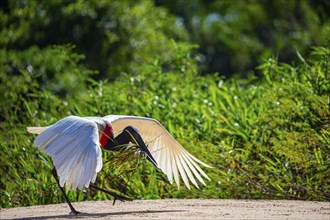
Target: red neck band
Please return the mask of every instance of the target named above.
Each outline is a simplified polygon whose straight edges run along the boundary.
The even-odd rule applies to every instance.
[[[112,137],[113,137],[113,131],[112,126],[108,123],[106,123],[106,125],[104,129],[101,137],[100,140],[101,147],[104,148],[107,143],[108,139]]]

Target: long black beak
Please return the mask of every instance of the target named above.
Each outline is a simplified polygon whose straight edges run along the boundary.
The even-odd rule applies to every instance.
[[[142,140],[142,137],[140,140],[142,141],[136,141],[139,143],[137,143],[138,145],[141,149],[146,155],[148,160],[152,163],[153,163],[154,166],[158,167],[158,164],[157,163],[153,157],[145,144]]]
[[[132,140],[131,141],[141,148],[142,151],[146,154],[147,158],[152,164],[158,168],[158,165],[156,161],[151,154],[139,133],[136,129],[130,126],[125,129],[131,137]]]

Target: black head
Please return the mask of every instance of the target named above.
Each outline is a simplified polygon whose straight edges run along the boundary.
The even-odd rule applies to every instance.
[[[128,133],[130,137],[130,141],[138,146],[143,153],[147,156],[147,158],[152,164],[158,168],[158,165],[156,161],[153,157],[138,131],[134,127],[130,126],[129,126],[124,129],[124,130]]]

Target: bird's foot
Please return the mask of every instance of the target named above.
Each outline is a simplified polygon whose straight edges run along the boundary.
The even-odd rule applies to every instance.
[[[81,214],[81,212],[79,212],[74,209],[70,211],[72,212],[69,213],[70,216],[78,216],[76,215]]]

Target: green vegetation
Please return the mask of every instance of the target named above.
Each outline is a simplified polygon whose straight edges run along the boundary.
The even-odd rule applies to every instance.
[[[263,10],[267,5],[254,0],[251,4],[245,3],[250,9],[242,12],[244,4],[240,6],[218,4],[221,10],[210,4],[194,1],[201,5],[198,15],[205,18],[216,10],[229,15],[235,11],[235,24],[213,21],[218,28],[205,27],[199,31],[180,21],[171,12],[181,15],[161,1],[89,1],[66,3],[58,1],[48,1],[39,4],[34,1],[7,1],[0,7],[0,92],[1,96],[0,103],[0,206],[7,207],[65,202],[50,172],[51,166],[50,158],[33,146],[34,135],[26,133],[26,126],[49,125],[68,115],[91,116],[103,116],[111,114],[137,115],[157,118],[181,144],[200,159],[211,165],[213,169],[204,169],[211,179],[206,186],[189,191],[184,186],[179,190],[169,184],[165,176],[155,170],[149,163],[130,152],[104,152],[105,164],[97,179],[97,184],[107,188],[112,188],[132,197],[144,199],[163,198],[222,198],[330,200],[330,82],[329,59],[330,55],[328,17],[325,13],[326,3],[314,3],[304,2],[300,7],[309,15],[302,18],[308,27],[293,25],[281,15],[291,11],[282,11],[280,0],[271,17]],[[279,55],[288,60],[284,63],[272,57],[280,51],[272,46],[267,47],[263,39],[253,35],[254,28],[271,28],[270,34],[285,50]],[[109,199],[105,194],[86,189],[79,192],[68,191],[72,201],[91,199]],[[297,45],[291,45],[285,30],[279,31],[268,24],[276,15],[282,27],[295,27]],[[202,42],[203,34],[209,34],[211,30],[220,34],[213,45],[208,43],[209,38]],[[251,39],[244,43],[223,31],[234,33],[243,32]],[[200,57],[211,46],[216,52],[214,56],[204,54],[207,58],[203,64]],[[244,27],[244,18],[251,9],[255,16],[263,13],[262,17],[248,19]],[[130,162],[114,168],[123,157],[132,158]],[[221,61],[217,69],[208,63],[210,58]],[[237,73],[226,78],[214,72]],[[223,69],[228,59],[229,69]],[[202,75],[201,70],[210,72]],[[249,49],[257,45],[257,50]]]
[[[206,1],[200,0],[192,0],[188,2],[185,0],[154,0],[157,4],[166,6],[172,12],[181,18],[190,35],[190,39],[196,44],[201,45],[196,54],[200,57],[199,64],[199,68],[202,73],[219,72],[223,75],[230,75],[235,73],[246,76],[250,70],[262,63],[265,58],[275,55],[280,62],[290,62],[296,58],[297,51],[304,56],[308,55],[311,46],[328,44],[329,40],[328,36],[330,23],[328,9],[330,5],[329,1],[319,0],[275,0],[258,0],[230,1],[210,0]]]

